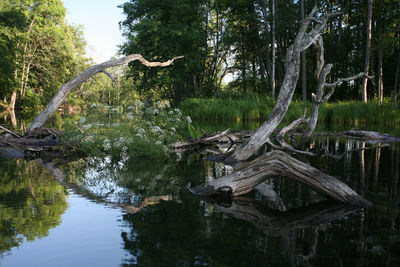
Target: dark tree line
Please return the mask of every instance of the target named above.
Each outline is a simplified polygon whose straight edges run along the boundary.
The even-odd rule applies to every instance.
[[[168,69],[150,69],[135,64],[129,73],[140,92],[153,96],[172,99],[178,102],[183,98],[191,96],[215,97],[227,94],[232,95],[252,93],[276,95],[273,88],[278,88],[283,78],[284,66],[284,56],[288,47],[292,43],[303,14],[307,14],[316,4],[321,12],[342,12],[340,18],[327,24],[322,34],[325,42],[325,56],[327,61],[334,64],[335,72],[329,77],[332,81],[340,77],[347,77],[359,72],[368,64],[368,73],[375,76],[374,84],[368,81],[366,95],[368,100],[375,99],[382,101],[383,97],[395,97],[399,87],[400,43],[400,4],[398,0],[373,1],[369,0],[349,1],[342,0],[306,1],[241,0],[237,1],[217,0],[168,0],[164,1],[148,0],[132,0],[121,5],[127,19],[120,23],[126,40],[121,49],[124,54],[139,53],[150,60],[164,60],[179,55],[185,55],[185,60]],[[308,63],[304,65],[296,94],[299,99],[302,94],[302,88],[307,89],[306,99],[310,100],[313,89],[316,85],[314,74],[315,51],[310,51],[302,57]],[[362,100],[362,80],[350,83],[345,83],[337,88],[332,100]],[[371,18],[371,38],[370,59],[366,61],[367,30]],[[368,5],[371,5],[372,16],[368,16]],[[225,85],[224,80],[227,76],[229,83]]]

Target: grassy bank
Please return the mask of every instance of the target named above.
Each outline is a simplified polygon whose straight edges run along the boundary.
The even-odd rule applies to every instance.
[[[207,99],[193,98],[187,99],[178,106],[185,113],[198,120],[209,120],[220,121],[231,120],[239,121],[264,120],[271,111],[274,105],[274,101],[268,97],[262,96],[252,95],[247,97],[226,99]],[[319,121],[330,122],[350,124],[354,125],[370,123],[377,124],[400,125],[400,111],[394,109],[393,105],[389,99],[379,106],[376,101],[371,101],[366,104],[359,101],[355,101],[328,103],[321,105],[319,111]],[[289,108],[284,120],[291,121],[302,116],[305,106],[309,112],[312,103],[304,103],[301,101],[293,101]]]

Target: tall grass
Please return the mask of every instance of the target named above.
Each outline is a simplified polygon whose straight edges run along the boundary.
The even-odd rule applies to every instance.
[[[223,99],[217,98],[213,99],[191,98],[185,100],[178,106],[182,111],[193,118],[200,120],[225,121],[225,120],[236,121],[257,121],[264,120],[270,113],[275,103],[270,97],[257,95],[249,95],[249,96],[238,98],[231,98]],[[377,124],[400,125],[400,111],[395,109],[390,99],[386,99],[383,104],[379,105],[376,101],[371,101],[366,104],[359,101],[353,101],[329,103],[322,104],[319,109],[319,121],[340,123],[356,125],[361,124]],[[286,121],[291,121],[302,116],[305,106],[310,112],[311,106],[311,102],[304,103],[301,101],[293,101],[284,119]]]
[[[215,121],[232,120],[240,121],[243,120],[259,120],[265,118],[273,108],[274,102],[271,98],[254,95],[250,95],[243,98],[230,98],[226,99],[216,98],[212,99],[198,98],[193,98],[187,99],[180,104],[179,108],[192,117],[201,120],[217,120]]]

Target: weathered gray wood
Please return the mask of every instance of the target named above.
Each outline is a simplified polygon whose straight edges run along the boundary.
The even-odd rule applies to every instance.
[[[0,126],[0,131],[3,131],[13,136],[18,138],[22,136],[21,135],[6,128],[2,126]]]
[[[316,127],[318,121],[319,105],[327,102],[334,92],[336,87],[344,82],[352,81],[364,77],[368,79],[372,79],[374,77],[362,72],[358,74],[351,77],[338,79],[335,83],[326,83],[326,79],[331,70],[333,66],[332,64],[325,65],[324,56],[324,51],[323,40],[320,35],[314,42],[314,46],[317,51],[317,67],[315,73],[316,78],[317,82],[316,93],[312,95],[312,104],[310,116],[307,120],[307,126],[305,130],[300,139],[296,145],[296,148],[303,149],[305,145],[309,140]],[[330,89],[328,92],[324,92],[326,88]]]
[[[233,173],[212,181],[204,185],[202,185],[189,189],[193,193],[202,196],[208,196],[215,195],[223,191],[230,191],[232,196],[237,196],[245,194],[251,191],[256,186],[270,177],[279,176],[284,176],[307,185],[317,192],[331,199],[356,206],[366,207],[372,205],[372,203],[360,196],[348,186],[337,179],[322,172],[317,169],[298,160],[281,151],[274,151],[263,155],[250,162],[249,164],[237,170]]]
[[[44,110],[36,116],[29,127],[27,134],[38,128],[42,127],[46,122],[58,109],[65,101],[67,96],[71,91],[90,78],[100,72],[108,73],[105,70],[108,68],[126,64],[130,62],[138,60],[144,65],[150,67],[164,67],[173,64],[174,60],[184,57],[182,56],[176,57],[172,59],[165,62],[150,62],[146,60],[139,54],[133,54],[122,58],[108,61],[91,67],[62,86]]]
[[[300,65],[300,56],[302,52],[312,45],[319,36],[321,31],[329,18],[336,14],[327,14],[322,16],[319,20],[315,18],[317,9],[315,6],[306,19],[302,21],[300,27],[293,44],[287,49],[285,60],[285,73],[284,77],[275,106],[268,117],[255,133],[251,136],[250,140],[237,149],[235,151],[231,156],[226,159],[227,163],[231,164],[238,161],[242,161],[246,160],[251,156],[256,153],[259,148],[267,141],[271,134],[283,119],[288,109],[292,99],[296,86],[299,75]],[[308,34],[306,32],[311,22],[315,24],[312,30]]]
[[[30,138],[26,138],[20,137],[22,138],[0,138],[0,147],[11,147],[25,150],[26,151],[39,151],[50,150],[56,146],[60,146],[61,144],[59,141],[55,140],[36,139]]]

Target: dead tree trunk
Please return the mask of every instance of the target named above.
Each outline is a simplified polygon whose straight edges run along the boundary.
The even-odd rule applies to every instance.
[[[68,94],[82,83],[87,81],[90,78],[98,73],[102,72],[108,75],[114,82],[114,78],[105,70],[108,68],[121,65],[126,64],[133,61],[138,60],[144,65],[150,67],[156,67],[158,66],[163,67],[171,65],[177,59],[182,58],[182,56],[174,58],[165,62],[150,62],[145,59],[139,54],[133,54],[126,57],[114,60],[112,60],[93,66],[71,80],[67,83],[62,86],[44,110],[34,118],[26,134],[28,134],[39,128],[43,126],[47,121],[58,109],[65,101]]]
[[[234,151],[225,161],[230,164],[246,160],[255,153],[266,142],[274,148],[287,150],[307,155],[311,152],[297,150],[285,142],[284,135],[290,130],[297,127],[302,123],[307,123],[308,126],[301,138],[298,147],[302,147],[309,138],[314,130],[317,122],[319,105],[327,101],[333,93],[336,86],[343,82],[363,77],[373,78],[362,73],[349,78],[343,78],[333,83],[326,83],[326,78],[332,69],[332,64],[324,65],[324,51],[322,38],[320,33],[329,18],[339,14],[326,14],[317,19],[315,6],[309,16],[302,21],[299,31],[292,46],[290,46],[286,54],[285,65],[285,76],[281,86],[276,105],[267,119],[245,144]],[[240,168],[231,174],[212,181],[205,185],[201,185],[191,189],[193,193],[203,196],[207,196],[222,193],[237,196],[247,193],[270,176],[283,175],[305,184],[321,194],[338,201],[356,206],[366,207],[372,204],[359,195],[344,183],[304,163],[297,160],[282,151],[274,151],[257,158],[244,167]],[[316,93],[312,95],[313,104],[310,118],[305,119],[305,112],[302,118],[295,121],[288,126],[283,128],[277,137],[280,146],[274,145],[268,138],[282,120],[290,104],[300,72],[300,54],[312,45],[317,48],[317,59],[316,77],[318,81]],[[306,32],[311,22],[315,23],[310,32]],[[330,92],[325,92],[324,88],[329,88]]]
[[[318,82],[316,93],[312,95],[313,107],[312,105],[311,117],[303,122],[308,122],[308,126],[298,146],[299,147],[303,146],[314,130],[318,119],[318,108],[320,104],[326,102],[334,92],[335,87],[345,81],[350,81],[361,77],[372,78],[364,73],[361,73],[352,77],[340,79],[334,83],[326,83],[326,77],[330,72],[332,65],[330,64],[324,66],[324,51],[322,38],[320,33],[329,18],[340,14],[327,14],[318,19],[315,17],[316,11],[315,7],[308,17],[302,21],[299,31],[292,46],[290,46],[286,54],[285,65],[285,75],[275,106],[266,120],[244,145],[239,148],[230,156],[226,159],[226,163],[232,164],[238,161],[244,161],[257,152],[259,148],[267,142],[271,134],[283,119],[290,105],[296,86],[300,70],[300,57],[301,53],[313,45],[317,48],[317,67],[315,73],[316,78]],[[305,32],[312,21],[315,24],[309,33]],[[324,88],[330,88],[330,92],[325,93]]]
[[[231,156],[226,159],[226,163],[234,163],[234,162],[247,160],[251,155],[255,154],[260,147],[266,142],[271,134],[283,119],[289,107],[295,90],[299,75],[300,67],[300,54],[309,47],[320,37],[320,33],[329,18],[337,15],[327,14],[318,19],[315,16],[317,10],[316,6],[312,11],[306,19],[302,21],[300,28],[294,42],[294,44],[289,47],[286,53],[285,64],[285,74],[275,106],[266,120],[252,136],[248,142],[234,152]],[[311,22],[315,24],[312,30],[308,34],[306,32]]]
[[[354,80],[360,78],[364,77],[370,79],[374,77],[369,76],[362,72],[357,75],[351,77],[338,79],[335,83],[326,83],[326,77],[330,72],[333,66],[332,64],[325,65],[324,56],[324,51],[323,40],[321,36],[315,40],[314,46],[317,51],[317,67],[315,72],[315,76],[317,81],[316,93],[312,95],[312,106],[310,116],[307,120],[307,126],[299,141],[296,146],[300,149],[304,148],[305,143],[308,141],[314,131],[317,124],[319,108],[320,104],[327,102],[334,92],[336,87],[342,83]],[[331,89],[327,92],[325,92],[325,89]]]
[[[268,178],[276,176],[284,176],[305,184],[314,190],[332,199],[355,206],[366,207],[371,206],[370,202],[359,195],[344,183],[335,178],[324,173],[315,168],[296,159],[281,151],[274,151],[263,155],[254,160],[244,167],[231,174],[212,181],[205,185],[198,186],[191,189],[191,192],[203,196],[208,196],[222,194],[227,192],[234,196],[245,194],[251,191],[256,186]]]

